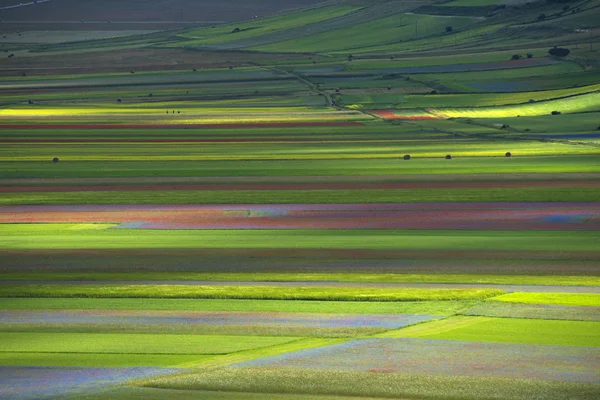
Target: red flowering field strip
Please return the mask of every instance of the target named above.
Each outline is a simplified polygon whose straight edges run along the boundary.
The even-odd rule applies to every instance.
[[[600,204],[557,204],[547,203],[531,205],[518,204],[510,206],[505,204],[493,205],[486,203],[473,204],[470,209],[458,204],[446,203],[425,206],[421,203],[414,204],[358,205],[354,204],[310,205],[158,206],[138,206],[66,207],[29,206],[3,207],[0,211],[0,223],[120,223],[122,228],[173,229],[471,229],[523,229],[600,230]]]

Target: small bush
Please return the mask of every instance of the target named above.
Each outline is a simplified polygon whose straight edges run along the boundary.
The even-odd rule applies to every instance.
[[[153,97],[153,94],[151,93],[149,93],[149,97]]]
[[[240,32],[240,28],[237,28],[237,27],[233,29],[231,33],[236,33]]]
[[[120,98],[118,98],[117,101],[117,103],[122,103],[122,99]]]
[[[531,53],[527,53],[527,58],[529,59],[533,58],[533,54]]]
[[[556,47],[551,48],[548,52],[550,55],[558,57],[566,57],[570,52],[570,50],[566,48],[561,48],[554,46]]]
[[[453,27],[451,26],[446,26],[445,30],[447,31],[445,32],[451,32],[453,31]]]
[[[452,156],[449,154],[445,156],[445,159],[448,160],[452,159]]]
[[[131,70],[130,72],[131,74],[135,74],[135,70]]]
[[[541,21],[545,19],[546,17],[545,13],[540,13],[537,18],[538,21]]]
[[[411,158],[411,156],[407,154],[408,155],[404,155],[403,159],[406,160],[410,160]]]
[[[511,152],[506,152],[505,155],[505,157],[509,157],[508,158],[512,157],[512,156]]]
[[[438,94],[438,91],[437,90],[433,90],[429,93],[432,94]]]
[[[192,70],[193,72],[197,72],[197,68],[193,68]]]
[[[518,60],[522,59],[522,56],[519,54],[513,54],[511,58],[511,60]]]
[[[559,115],[562,113],[559,111],[553,111],[552,110],[551,115]]]
[[[33,105],[34,104],[33,100],[28,100],[28,104]]]
[[[52,160],[53,163],[57,163],[59,162],[59,158],[58,157],[54,157]]]

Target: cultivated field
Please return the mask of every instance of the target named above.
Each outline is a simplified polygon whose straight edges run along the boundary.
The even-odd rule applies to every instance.
[[[273,399],[277,400],[408,399],[594,399],[600,397],[600,108],[598,17],[600,1],[376,1],[286,2],[286,8],[308,7],[300,11],[280,13],[283,2],[165,2],[89,5],[68,0],[55,0],[0,10],[1,21],[0,102],[0,399]],[[553,45],[570,49],[568,57],[548,54]],[[38,21],[50,34],[32,33],[30,21]],[[0,1],[0,8],[16,4]]]

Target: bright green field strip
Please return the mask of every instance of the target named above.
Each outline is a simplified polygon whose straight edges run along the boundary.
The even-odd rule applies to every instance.
[[[0,278],[0,282],[13,280],[32,281],[132,281],[140,280],[175,281],[206,281],[287,282],[303,281],[342,282],[387,282],[410,283],[485,284],[575,286],[600,286],[600,277],[594,276],[566,276],[500,275],[433,274],[402,274],[380,273],[376,274],[358,273],[273,273],[255,272],[249,273],[187,272],[92,272],[77,271],[73,272],[3,272]]]
[[[160,310],[194,311],[265,312],[350,314],[424,314],[444,316],[454,314],[458,311],[472,306],[474,302],[470,300],[452,301],[400,302],[367,302],[307,301],[297,300],[293,301],[279,300],[199,299],[101,299],[79,298],[46,298],[42,301],[34,298],[0,298],[0,309],[9,310],[57,310],[66,309],[95,310]]]
[[[265,326],[261,324],[261,319],[257,319],[255,324],[223,325],[177,323],[153,324],[136,324],[102,323],[98,324],[82,323],[4,323],[0,322],[0,332],[31,332],[54,333],[86,333],[119,334],[123,333],[134,334],[168,334],[236,336],[300,337],[309,338],[352,338],[368,336],[385,332],[389,328],[361,326],[323,328],[299,326]]]
[[[246,22],[228,24],[214,28],[202,28],[196,29],[183,33],[182,36],[189,38],[189,40],[175,43],[173,46],[179,47],[184,46],[198,46],[222,43],[265,35],[299,26],[320,22],[345,15],[359,8],[347,5],[334,5],[336,6],[321,7],[270,18]],[[240,29],[240,32],[232,33],[235,28]]]
[[[107,143],[101,144],[79,143],[60,144],[52,143],[24,144],[3,144],[0,150],[0,161],[45,161],[57,156],[64,162],[75,161],[229,161],[282,160],[354,159],[385,158],[402,158],[404,154],[409,154],[413,157],[444,158],[446,154],[451,154],[455,157],[499,157],[504,155],[509,148],[515,155],[526,156],[588,155],[593,154],[600,155],[600,148],[593,146],[575,146],[561,142],[541,143],[537,141],[499,141],[489,142],[481,141],[451,140],[442,140],[431,141],[410,140],[362,142],[364,141],[306,143],[189,143],[183,144],[153,143]]]
[[[554,111],[558,111],[562,113],[578,113],[596,111],[600,111],[600,92],[593,93],[560,99],[525,104],[490,107],[462,108],[441,108],[434,110],[438,113],[449,118],[494,118],[505,117],[530,116],[548,115]]]
[[[300,339],[293,337],[225,336],[196,335],[158,334],[135,334],[121,333],[117,334],[95,333],[43,333],[21,332],[0,332],[0,353],[13,352],[46,353],[96,353],[119,354],[170,354],[211,355],[224,354],[277,345],[296,341]]]
[[[562,293],[524,293],[516,292],[494,298],[495,301],[530,304],[549,304],[571,306],[589,306],[600,307],[600,294],[584,294]]]
[[[355,160],[321,160],[257,161],[174,161],[84,162],[52,164],[50,159],[46,162],[0,162],[0,175],[4,178],[36,178],[141,177],[246,176],[307,176],[340,175],[450,174],[548,173],[569,173],[600,172],[600,164],[597,156],[559,156],[519,157],[519,153],[513,153],[513,158],[497,157],[489,157],[457,158],[450,161],[438,158],[420,159],[416,157],[409,162],[392,159],[364,159],[359,162]],[[301,202],[301,198],[296,198],[294,202]],[[513,152],[511,147],[505,150]],[[436,197],[429,197],[430,201]]]
[[[516,190],[503,188],[488,189],[458,188],[456,189],[381,189],[347,190],[286,190],[196,191],[111,191],[12,193],[4,193],[0,200],[0,205],[55,205],[86,204],[297,204],[395,203],[420,202],[596,202],[600,195],[600,189],[596,188],[523,188]]]
[[[88,353],[30,352],[0,352],[0,366],[22,366],[45,367],[101,367],[106,368],[113,367],[118,368],[144,366],[160,366],[167,367],[187,363],[200,363],[207,359],[211,359],[213,356],[201,355],[194,355],[180,354],[176,355],[168,354],[110,354]]]
[[[423,230],[228,230],[163,230],[109,229],[115,225],[103,224],[0,224],[0,249],[65,249],[158,248],[261,248],[265,249],[298,248],[369,249],[458,250],[554,250],[558,247],[563,251],[591,251],[598,250],[599,231],[532,231]]]
[[[353,49],[381,45],[414,39],[415,30],[414,26],[416,17],[419,21],[419,33],[422,35],[443,34],[447,25],[452,25],[455,29],[470,25],[478,21],[475,17],[444,17],[427,15],[395,14],[395,15],[326,32],[314,35],[252,48],[254,50],[272,52],[322,52],[347,50],[351,53]]]
[[[600,347],[600,322],[582,321],[567,321],[480,317],[454,317],[422,324],[395,331],[378,335],[378,337],[404,337],[477,342],[491,342],[573,346]]]
[[[56,285],[6,285],[0,286],[0,297],[15,297],[20,298],[29,297],[102,298],[154,298],[237,299],[276,300],[374,301],[420,301],[484,299],[504,294],[503,290],[489,289],[403,289],[357,288],[305,287],[288,288],[284,287],[252,286],[200,286],[178,285],[70,285],[66,286]]]
[[[597,398],[600,394],[600,388],[595,384],[588,384],[535,380],[506,379],[487,377],[471,377],[444,375],[420,375],[405,373],[376,373],[368,372],[274,367],[270,368],[240,368],[233,367],[215,369],[207,371],[192,371],[175,375],[152,378],[138,383],[144,386],[165,389],[192,390],[206,390],[263,393],[263,396],[270,398],[272,393],[304,394],[303,399],[313,399],[312,395],[320,394],[349,396],[346,398],[356,398],[365,399],[370,397],[402,399],[418,399],[437,400],[444,399],[467,400],[494,399],[512,400],[526,399],[562,400],[567,399],[580,400]]]

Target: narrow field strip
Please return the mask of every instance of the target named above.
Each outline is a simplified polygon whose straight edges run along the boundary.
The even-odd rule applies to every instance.
[[[126,326],[170,325],[187,326],[193,325],[212,326],[231,326],[236,327],[247,326],[251,329],[255,324],[262,327],[285,328],[377,328],[395,329],[433,319],[432,316],[420,314],[379,314],[375,315],[363,314],[310,314],[302,313],[216,312],[162,311],[114,311],[106,310],[95,312],[73,310],[67,311],[14,311],[0,310],[0,325],[21,324],[30,324],[34,326],[42,324],[75,324],[83,326],[87,324],[95,327],[103,325]]]
[[[198,286],[208,285],[217,286],[275,286],[288,287],[301,286],[364,287],[434,289],[501,289],[509,292],[564,293],[600,293],[600,276],[529,275],[459,274],[438,273],[434,274],[420,274],[383,272],[377,273],[345,272],[306,272],[302,273],[266,272],[185,272],[181,271],[159,272],[151,271],[129,272],[91,272],[86,269],[57,272],[12,272],[18,268],[6,265],[0,277],[0,283],[20,284],[37,283],[70,285],[77,284],[170,284]]]
[[[539,231],[487,230],[484,234],[477,230],[397,230],[393,229],[373,230],[320,230],[316,229],[282,230],[168,230],[110,229],[116,225],[104,224],[0,224],[0,248],[6,250],[31,249],[155,249],[160,242],[160,249],[196,249],[200,248],[253,249],[308,249],[451,250],[469,250],[554,251],[559,243],[563,252],[572,251],[577,252],[596,251],[600,233],[596,231]]]
[[[160,334],[108,333],[56,333],[22,332],[0,332],[0,353],[26,352],[31,353],[79,353],[130,354],[201,355],[219,355],[293,342],[302,339],[297,337],[234,336]]]
[[[0,297],[13,298],[24,298],[28,297],[43,298],[160,298],[186,299],[250,299],[273,300],[320,300],[343,301],[424,301],[484,299],[504,294],[504,291],[496,289],[400,289],[360,288],[294,287],[296,288],[259,286],[200,286],[178,285],[53,285],[21,285],[1,284],[0,289]]]
[[[377,335],[375,337],[402,338],[418,338],[442,340],[453,340],[478,342],[514,343],[527,344],[600,347],[600,322],[590,321],[570,321],[550,320],[459,316],[442,320],[425,323],[399,330]],[[539,332],[545,332],[541,336]]]
[[[350,190],[346,189],[329,190],[194,190],[108,191],[39,192],[25,193],[3,193],[0,202],[0,206],[27,205],[143,204],[294,204],[298,203],[311,204],[377,203],[407,203],[430,202],[436,203],[463,202],[596,202],[600,193],[600,189],[595,187],[587,187],[575,189],[568,187],[529,187],[516,190],[508,188],[455,188],[375,189]]]
[[[461,310],[474,306],[474,300],[445,301],[399,302],[303,301],[270,300],[214,299],[124,299],[54,298],[46,298],[42,301],[36,298],[0,298],[3,310],[19,310],[23,311],[42,310],[94,310],[98,311],[113,310],[119,310],[127,312],[134,310],[149,310],[155,312],[183,311],[188,312],[265,312],[288,313],[353,314],[426,314],[436,316],[452,315]]]
[[[105,368],[157,367],[168,367],[172,368],[181,364],[199,364],[206,360],[211,360],[216,356],[204,355],[170,354],[133,354],[81,353],[41,352],[0,352],[0,370],[3,367],[34,367],[38,368],[43,367],[66,368],[70,367]]]
[[[494,298],[494,301],[513,303],[552,305],[600,307],[600,295],[577,293],[519,293],[517,292],[504,295]]]
[[[540,204],[534,209],[523,203],[520,209],[516,203],[498,207],[488,206],[484,203],[475,205],[477,209],[468,210],[453,204],[441,204],[433,210],[419,209],[419,205],[375,205],[368,207],[364,205],[271,205],[243,206],[226,208],[217,206],[175,207],[107,207],[94,209],[74,206],[62,211],[41,207],[0,207],[0,223],[120,223],[122,228],[153,229],[308,229],[312,228],[327,229],[486,229],[600,230],[600,203],[576,204]]]
[[[487,301],[481,302],[470,308],[460,311],[460,315],[496,317],[507,318],[522,318],[552,320],[600,321],[600,306],[567,306],[555,304],[530,304]]]

